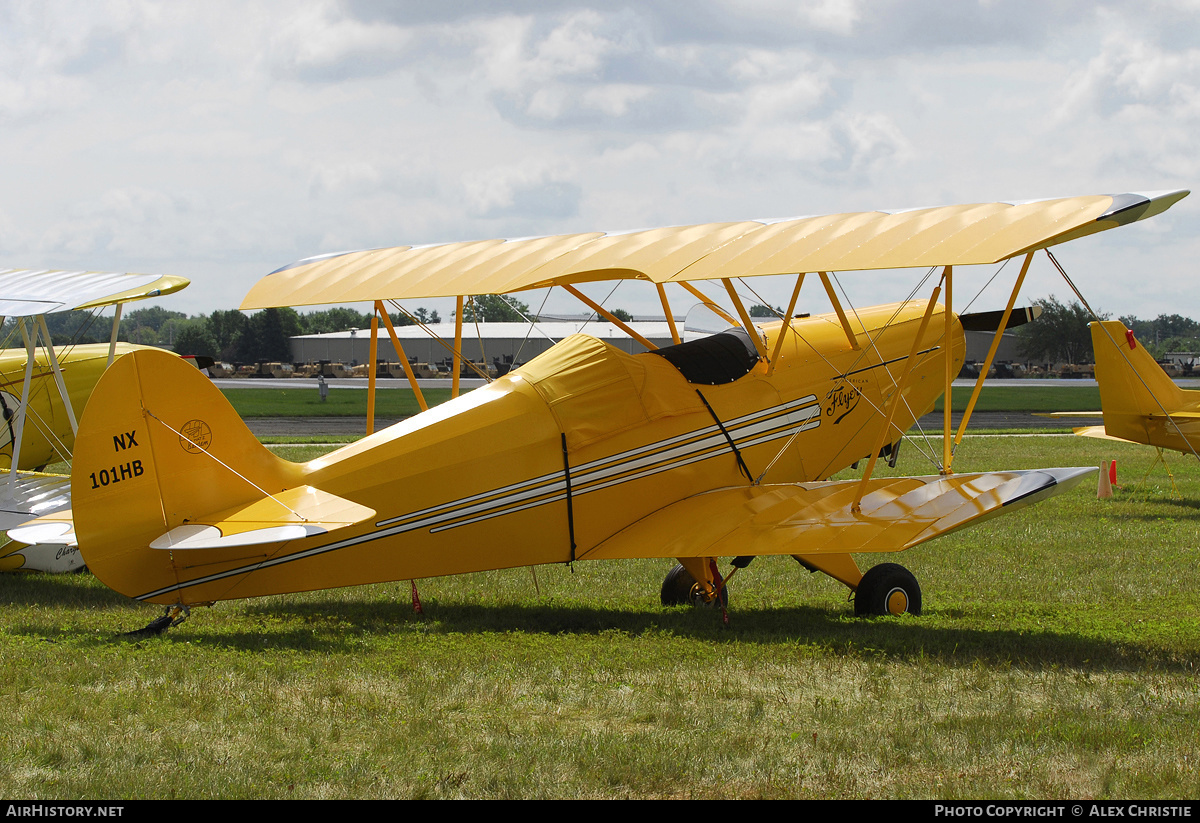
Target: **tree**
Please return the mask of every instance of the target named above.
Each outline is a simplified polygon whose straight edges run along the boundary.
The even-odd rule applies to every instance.
[[[300,316],[292,308],[269,308],[258,312],[250,317],[247,327],[242,336],[238,359],[244,362],[278,361],[290,363],[291,355],[289,338],[302,334],[302,322]]]
[[[522,322],[530,315],[530,310],[527,305],[510,297],[504,297],[492,294],[475,296],[464,303],[463,318],[465,322]]]
[[[194,355],[215,357],[218,351],[216,345],[206,327],[203,323],[192,322],[178,329],[175,339],[174,352],[183,355]]]
[[[633,315],[624,309],[619,308],[611,309],[611,313],[620,320],[627,323],[633,321]]]
[[[1091,336],[1087,323],[1095,319],[1078,301],[1065,306],[1052,296],[1034,301],[1042,310],[1042,315],[1036,320],[1017,328],[1017,334],[1019,339],[1018,350],[1022,356],[1042,362],[1088,362],[1092,361]],[[1108,319],[1108,314],[1101,314],[1100,319]]]
[[[242,338],[248,327],[248,317],[240,311],[234,309],[213,312],[208,318],[208,331],[216,347],[217,356],[224,360],[233,360],[237,359]]]
[[[776,318],[782,316],[783,312],[782,308],[772,308],[766,305],[760,304],[755,304],[749,308],[749,315],[752,317]]]
[[[349,307],[335,307],[325,310],[311,312],[300,317],[305,334],[319,334],[346,331],[350,329],[370,328],[372,314],[360,312]]]

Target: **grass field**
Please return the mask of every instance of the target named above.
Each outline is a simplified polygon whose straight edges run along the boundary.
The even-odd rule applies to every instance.
[[[0,696],[10,708],[0,739],[0,795],[13,798],[674,797],[709,798],[1192,798],[1200,796],[1200,553],[1200,470],[1194,460],[1170,459],[1182,497],[1175,499],[1161,466],[1137,489],[1130,488],[1151,467],[1153,449],[1083,439],[992,437],[967,441],[958,453],[959,470],[1087,465],[1115,457],[1125,489],[1112,501],[1097,501],[1093,485],[887,559],[912,567],[924,587],[924,617],[855,619],[843,587],[784,558],[762,558],[733,579],[729,627],[715,611],[661,608],[657,589],[671,561],[583,563],[420,581],[424,616],[413,615],[408,582],[216,605],[161,637],[135,640],[119,636],[148,622],[158,611],[113,594],[91,576],[0,576]],[[923,474],[929,468],[908,448],[897,471]],[[309,446],[284,451],[293,460],[312,456]]]
[[[366,417],[367,389],[338,389],[329,391],[327,400],[322,402],[315,388],[235,389],[224,389],[223,393],[242,417],[275,417],[349,416]],[[1030,386],[985,386],[976,408],[980,411],[1022,411],[1039,412],[1096,410],[1100,408],[1099,390],[1096,386],[1059,385],[1047,385],[1047,381],[1030,381]],[[419,409],[411,389],[389,389],[377,391],[377,416],[381,418],[398,418],[418,413]],[[450,398],[450,389],[421,389],[429,405],[436,405]],[[952,410],[963,411],[971,393],[969,388],[959,388],[954,391]],[[942,410],[940,398],[935,410]]]

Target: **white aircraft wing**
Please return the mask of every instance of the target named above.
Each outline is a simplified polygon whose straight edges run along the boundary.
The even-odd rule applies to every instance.
[[[0,317],[24,317],[111,305],[170,294],[187,286],[190,281],[185,278],[171,275],[84,271],[68,271],[0,269]]]

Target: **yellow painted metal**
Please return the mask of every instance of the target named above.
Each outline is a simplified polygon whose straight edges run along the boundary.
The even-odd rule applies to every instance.
[[[83,558],[98,577],[118,591],[156,603],[189,603],[570,560],[572,529],[579,559],[633,551],[639,557],[716,557],[726,552],[696,551],[670,538],[681,527],[720,537],[725,507],[715,504],[709,520],[702,499],[712,489],[789,488],[747,486],[730,447],[694,390],[669,361],[653,353],[630,355],[587,335],[576,335],[495,382],[303,465],[278,459],[260,446],[209,381],[178,359],[152,351],[119,359],[103,379],[79,426],[72,483],[73,512]],[[807,482],[829,476],[867,453],[882,422],[875,412],[893,381],[883,361],[901,360],[910,349],[923,305],[865,308],[859,314],[878,339],[870,354],[848,350],[840,325],[829,315],[796,320],[780,351],[780,366],[769,378],[763,362],[736,382],[704,387],[704,394],[753,470],[778,457],[770,476],[781,481]],[[372,519],[325,535],[265,545],[174,551],[145,548],[157,538],[192,519],[252,505],[266,496],[306,485],[377,512]],[[767,529],[735,553],[846,554],[847,549],[784,540],[785,529]],[[905,428],[932,406],[942,382],[914,379],[895,424]],[[862,402],[834,422],[831,391],[854,369]],[[962,361],[963,337],[956,323],[954,345],[920,358],[917,368],[924,377],[941,375],[944,355]],[[569,453],[572,519],[568,522],[563,441]],[[768,500],[755,494],[738,502],[738,516]],[[641,523],[654,540],[622,543]],[[137,445],[116,451],[116,434],[129,432]],[[797,445],[779,457],[779,446],[796,433]],[[764,326],[774,340],[783,323]],[[873,538],[872,548],[889,543],[885,535]],[[830,560],[830,569],[845,569],[844,561]],[[676,505],[692,513],[675,517]]]
[[[615,234],[598,232],[514,240],[490,240],[350,252],[298,262],[261,279],[242,302],[241,309],[514,292],[527,289],[614,279],[639,279],[660,283],[820,271],[848,271],[992,263],[1161,212],[1188,193],[1179,190],[1119,201],[1141,204],[1125,207],[1108,194],[1032,202],[968,204],[901,211],[849,213],[766,222],[748,221],[662,228]]]
[[[769,373],[774,370],[784,338],[791,332],[791,320],[793,316],[805,275],[801,273],[796,276],[798,277],[783,319],[783,325],[780,330],[770,358]]]
[[[854,589],[862,579],[851,553],[896,553],[971,525],[975,525],[1036,501],[1022,495],[1023,472],[991,472],[872,479],[859,511],[853,509],[858,480],[730,487],[693,495],[641,519],[580,555],[581,559],[627,559],[652,556],[649,546],[678,559],[736,555],[746,552],[756,555],[790,554]],[[1062,485],[1070,489],[1096,470],[1071,470],[1073,477],[1064,476]],[[1057,484],[1045,484],[1031,497],[1039,499],[1062,490]]]
[[[405,352],[396,332],[390,317],[382,301],[375,301],[376,312],[381,315],[389,334],[395,350],[420,408],[423,412],[429,408]]]
[[[768,361],[768,355],[761,335],[737,294],[731,280],[725,278],[722,282],[741,320],[741,325],[745,329],[761,360]]]
[[[957,372],[953,370],[953,365],[948,358],[945,364],[943,401],[943,456],[941,474],[949,474],[952,470],[951,419],[952,409],[952,396],[953,380]],[[945,283],[944,340],[948,341],[952,339],[953,307],[953,270],[952,266],[946,266],[943,273],[943,279]]]
[[[967,405],[954,440],[955,448],[961,443],[974,408],[980,395],[982,387],[992,364],[1021,288],[1033,258],[1033,252],[1029,252],[1026,256],[1020,270],[1002,317],[999,327],[994,334],[993,339]],[[951,461],[954,456],[951,452]]]
[[[848,341],[851,347],[856,350],[861,348],[856,334],[849,321],[833,288],[827,272],[822,271],[818,273],[828,298],[834,309],[840,323],[845,332]]]
[[[1171,380],[1153,358],[1120,321],[1098,321],[1090,324],[1097,379],[1100,391],[1104,432],[1110,437],[1196,455],[1200,450],[1200,390],[1182,389]]]
[[[676,326],[674,317],[666,295],[665,289],[662,284],[656,284],[656,287],[666,320],[668,324],[673,343],[677,345],[682,342]]]
[[[378,325],[379,327],[378,312],[372,314],[371,323],[368,362],[368,377],[367,418],[366,431],[368,435],[374,433],[377,369]]]
[[[847,553],[820,553],[816,554],[794,555],[796,559],[807,565],[815,568],[835,579],[852,589],[856,590],[863,576],[857,564],[851,555]]]
[[[452,379],[452,398],[457,398],[459,394],[461,369],[463,360],[462,353],[462,320],[464,304],[463,296],[459,294],[456,299],[454,352],[452,359],[453,374]]]
[[[590,299],[586,295],[569,285],[562,286],[566,291],[619,328],[650,351],[659,348],[646,338],[638,333],[598,303]]]
[[[888,594],[886,598],[886,608],[889,614],[896,616],[906,613],[908,609],[908,598],[906,593],[901,589],[897,588]]]

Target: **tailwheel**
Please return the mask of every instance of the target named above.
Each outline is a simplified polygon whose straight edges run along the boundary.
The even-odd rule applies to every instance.
[[[921,591],[915,576],[900,564],[886,563],[875,566],[864,574],[855,594],[855,612],[856,616],[882,615],[921,614]]]
[[[714,606],[718,598],[706,599],[704,587],[699,584],[688,570],[680,564],[676,564],[667,574],[661,588],[661,603],[665,606],[691,605],[710,608]],[[721,607],[728,607],[728,585],[721,585],[719,597]]]

